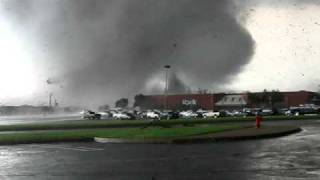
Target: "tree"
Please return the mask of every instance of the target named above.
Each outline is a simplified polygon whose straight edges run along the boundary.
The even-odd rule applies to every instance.
[[[134,102],[133,106],[135,107],[139,106],[140,107],[144,107],[146,104],[146,96],[142,94],[137,94],[137,96],[136,94],[134,98]]]
[[[128,105],[128,99],[126,98],[122,98],[118,100],[115,102],[115,107],[124,108],[126,108]]]
[[[255,104],[256,105],[262,105],[260,104],[266,105],[270,105],[271,108],[273,108],[275,103],[282,102],[284,100],[284,96],[283,93],[282,93],[277,90],[267,91],[266,89],[261,93],[248,93],[248,97],[251,103]]]
[[[262,102],[262,99],[260,94],[258,93],[248,93],[248,99],[249,99],[251,103],[258,104]]]
[[[275,103],[281,102],[284,101],[284,97],[283,93],[282,93],[277,90],[272,90],[269,94],[269,100],[272,107],[273,107]]]
[[[99,108],[99,111],[105,111],[110,109],[108,108],[110,108],[108,104],[103,105],[99,106],[98,110]]]

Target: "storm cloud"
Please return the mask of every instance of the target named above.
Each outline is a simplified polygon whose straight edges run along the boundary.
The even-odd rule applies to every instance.
[[[39,62],[39,69],[46,78],[57,79],[64,85],[55,93],[64,98],[64,102],[85,104],[90,101],[99,104],[106,102],[111,102],[121,97],[129,97],[139,93],[156,93],[163,92],[163,88],[146,88],[146,83],[154,78],[156,74],[164,74],[163,66],[167,64],[171,65],[174,77],[170,78],[169,88],[170,92],[179,93],[187,90],[203,88],[214,90],[213,84],[219,85],[228,83],[250,60],[254,52],[254,40],[238,19],[238,15],[241,10],[233,1],[229,0],[131,0],[52,0],[45,1],[39,0],[11,0],[1,2],[7,17],[21,34],[36,47],[39,54],[34,56],[35,61]],[[159,76],[159,83],[164,80],[163,76]]]

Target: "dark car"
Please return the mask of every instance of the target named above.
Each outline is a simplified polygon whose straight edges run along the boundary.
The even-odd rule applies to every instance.
[[[127,120],[134,120],[138,117],[134,114],[132,113],[125,113],[128,117],[129,115],[129,119]]]
[[[169,119],[178,119],[180,117],[178,112],[172,111],[170,112],[168,112]]]
[[[101,114],[93,112],[94,111],[87,110],[89,111],[84,111],[82,117],[84,119],[101,119]]]
[[[286,113],[286,115],[297,115],[295,116],[300,115],[314,114],[318,114],[318,110],[310,107],[292,107],[294,108],[290,108]]]

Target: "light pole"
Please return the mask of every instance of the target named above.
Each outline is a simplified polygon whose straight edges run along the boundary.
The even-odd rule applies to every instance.
[[[164,66],[165,70],[165,101],[164,108],[167,109],[167,103],[168,89],[168,72],[171,66],[170,65],[166,65]]]
[[[51,106],[52,108],[52,99],[53,93],[49,93],[49,104],[48,102],[50,108]]]

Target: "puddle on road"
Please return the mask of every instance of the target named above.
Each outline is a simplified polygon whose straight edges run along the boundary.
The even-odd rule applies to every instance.
[[[307,179],[320,179],[320,171],[317,169],[320,169],[320,146],[317,144],[320,144],[320,127],[305,127],[303,131],[297,134],[292,135],[285,137],[264,141],[267,142],[263,144],[249,157],[254,159],[254,163],[250,164],[250,168],[255,168],[263,171],[258,173],[264,177],[270,177],[271,176],[276,178],[281,177],[280,179],[300,178]]]
[[[303,131],[302,131],[299,133],[295,134],[285,137],[284,137],[280,139],[288,140],[292,140],[307,139],[305,138],[309,139],[311,138],[314,139],[319,140],[320,143],[320,128],[318,127],[303,127]]]
[[[316,171],[311,171],[307,172],[308,174],[313,175],[318,175],[316,176],[320,177],[320,170],[314,170]]]

